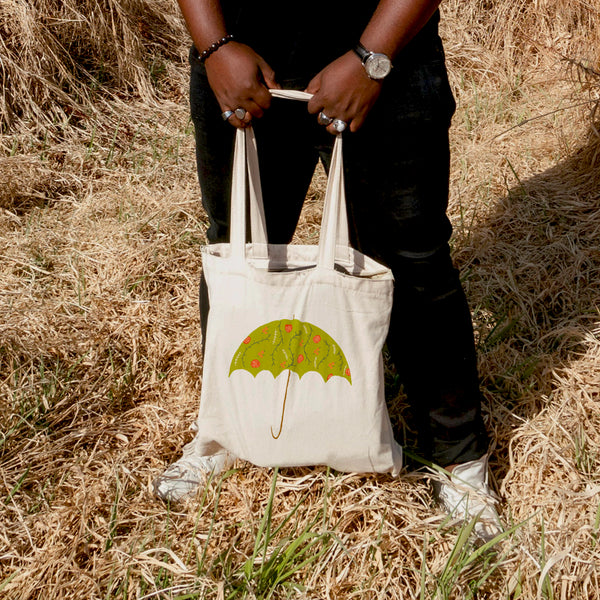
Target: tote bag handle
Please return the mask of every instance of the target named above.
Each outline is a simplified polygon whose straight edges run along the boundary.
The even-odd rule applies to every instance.
[[[268,252],[265,217],[255,136],[252,128],[237,129],[235,143],[232,180],[230,229],[231,257],[241,261],[246,261],[246,182],[249,188],[251,240],[256,257],[267,258]],[[347,251],[349,244],[349,237],[343,171],[342,136],[338,135],[335,139],[325,197],[319,242],[318,267],[333,270],[338,249]],[[269,90],[274,97],[287,99],[307,101],[312,97],[309,93],[293,90],[273,90]]]
[[[232,177],[230,220],[230,234],[231,256],[237,260],[246,261],[246,199],[247,185],[246,175],[248,178],[250,209],[251,241],[257,245],[258,254],[265,258],[267,257],[267,242],[266,225],[256,146],[256,140],[252,128],[236,129]]]

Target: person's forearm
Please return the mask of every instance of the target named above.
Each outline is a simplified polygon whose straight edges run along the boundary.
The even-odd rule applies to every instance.
[[[229,33],[226,29],[221,7],[219,0],[178,0],[179,5],[189,32],[198,51],[201,52]]]
[[[393,58],[419,31],[431,17],[440,4],[442,0],[381,0],[376,10],[360,38],[360,42],[370,51],[384,53]]]

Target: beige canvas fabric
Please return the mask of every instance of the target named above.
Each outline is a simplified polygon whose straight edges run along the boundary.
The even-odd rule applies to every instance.
[[[211,454],[223,448],[239,457],[260,466],[328,465],[340,471],[398,473],[402,463],[402,450],[394,440],[384,397],[382,349],[388,329],[392,300],[393,278],[389,269],[349,247],[342,164],[342,137],[336,137],[318,245],[267,245],[255,139],[251,129],[237,131],[233,177],[230,243],[206,245],[202,250],[203,267],[209,290],[210,307],[201,401],[194,447],[199,454]],[[250,197],[251,243],[246,243],[246,197]]]

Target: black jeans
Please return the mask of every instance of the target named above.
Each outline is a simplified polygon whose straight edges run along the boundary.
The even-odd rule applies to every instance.
[[[488,443],[481,416],[476,356],[470,312],[456,271],[451,263],[448,242],[452,228],[446,215],[449,173],[448,129],[455,106],[447,78],[441,41],[436,36],[430,49],[407,62],[399,58],[364,126],[356,133],[344,133],[344,165],[351,239],[353,246],[390,267],[395,277],[394,305],[387,344],[417,420],[420,452],[442,466],[477,459],[486,452]],[[290,243],[308,187],[319,157],[328,168],[333,139],[301,103],[275,99],[263,118],[254,120],[259,156],[269,242]],[[228,240],[231,166],[234,129],[220,118],[220,109],[209,86],[203,68],[192,59],[191,109],[196,135],[197,164],[203,203],[211,223],[206,234],[210,243]],[[204,282],[201,286],[201,316],[204,329],[208,313],[208,299]],[[281,81],[283,87],[303,89],[307,81]]]

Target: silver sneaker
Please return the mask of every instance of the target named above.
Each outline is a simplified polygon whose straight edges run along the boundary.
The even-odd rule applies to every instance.
[[[450,516],[467,521],[477,519],[474,526],[474,533],[485,542],[489,541],[504,531],[503,527],[495,507],[498,501],[491,492],[488,483],[488,456],[485,455],[479,459],[457,465],[449,475],[441,475],[434,480],[434,488],[437,499],[442,507]]]
[[[197,456],[184,452],[184,456],[172,464],[153,482],[154,493],[164,501],[179,502],[185,498],[194,495],[201,486],[205,485],[211,475],[217,474],[230,468],[233,464],[235,457],[225,450],[210,456]]]

